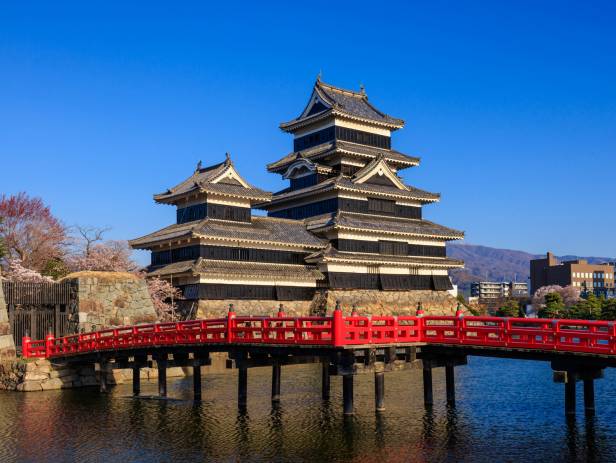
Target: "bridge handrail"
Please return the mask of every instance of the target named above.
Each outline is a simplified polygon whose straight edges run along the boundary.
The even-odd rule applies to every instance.
[[[152,346],[217,343],[230,344],[328,345],[336,347],[359,345],[379,345],[421,342],[425,343],[514,348],[616,355],[616,330],[614,322],[603,321],[569,320],[461,316],[362,316],[355,314],[346,317],[338,310],[331,316],[292,317],[279,312],[279,316],[238,316],[231,312],[226,318],[206,319],[116,327],[93,332],[76,334],[58,338],[48,335],[45,340],[23,339],[23,356],[36,358],[75,355],[83,353]]]

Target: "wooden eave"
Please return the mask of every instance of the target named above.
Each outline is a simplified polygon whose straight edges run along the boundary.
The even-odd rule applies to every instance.
[[[254,204],[258,203],[267,202],[267,200],[260,196],[245,194],[235,194],[227,192],[209,191],[201,186],[197,189],[175,195],[162,199],[157,197],[158,195],[154,195],[154,199],[156,203],[165,204],[176,205],[181,199],[188,198],[192,196],[198,196],[199,194],[212,195],[234,198],[246,199],[251,201],[251,205],[254,201]]]
[[[402,232],[386,230],[376,230],[343,226],[333,223],[335,224],[330,224],[320,227],[318,226],[308,230],[315,233],[323,233],[332,230],[338,230],[358,232],[369,234],[385,236],[389,235],[398,236],[407,236],[433,239],[441,241],[463,240],[465,236],[428,234],[413,232]]]
[[[358,258],[337,256],[325,256],[318,262],[329,263],[344,263],[353,264],[364,263],[372,265],[377,264],[381,265],[408,268],[421,266],[422,267],[434,267],[451,269],[452,268],[463,268],[464,264],[460,262],[456,262],[443,257],[443,263],[433,262],[421,262],[421,257],[409,256],[409,262],[393,261],[388,261],[381,259],[371,259],[367,253],[366,256],[362,258]]]

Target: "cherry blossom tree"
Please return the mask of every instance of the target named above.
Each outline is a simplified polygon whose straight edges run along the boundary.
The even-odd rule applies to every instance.
[[[6,248],[5,246],[3,237],[0,236],[0,259],[1,259],[5,256],[6,252]],[[3,221],[3,219],[0,215],[0,227],[2,223]]]
[[[566,308],[576,304],[580,298],[580,291],[578,288],[571,286],[562,287],[558,285],[548,285],[550,286],[545,286],[538,289],[533,296],[532,301],[533,306],[538,309],[545,306],[545,297],[547,294],[556,293],[560,295]]]
[[[67,257],[66,261],[68,268],[72,271],[98,271],[121,272],[137,272],[139,267],[131,258],[131,250],[126,241],[108,241],[102,242],[90,243],[88,248]]]
[[[67,241],[67,234],[65,226],[55,217],[40,198],[31,198],[24,192],[11,196],[1,195],[0,200],[0,216],[2,220],[0,224],[0,238],[4,243],[6,250],[6,259],[17,259],[23,267],[37,271],[42,271],[50,260],[61,258],[64,254]]]
[[[154,307],[158,315],[159,320],[166,321],[173,321],[178,319],[176,310],[177,308],[176,301],[182,298],[182,295],[179,289],[173,286],[168,281],[157,278],[153,278],[147,279],[148,289],[153,302]]]
[[[49,277],[41,275],[39,272],[24,267],[19,259],[8,259],[6,271],[2,275],[10,281],[18,282],[33,283],[50,283],[54,281]]]

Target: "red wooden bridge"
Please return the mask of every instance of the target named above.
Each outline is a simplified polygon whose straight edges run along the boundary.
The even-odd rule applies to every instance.
[[[133,391],[139,395],[139,370],[155,360],[159,371],[159,393],[166,396],[166,368],[170,366],[190,366],[194,367],[195,397],[201,398],[201,366],[209,364],[211,352],[223,352],[229,355],[228,367],[239,368],[238,399],[240,407],[245,407],[247,398],[247,368],[261,366],[272,366],[272,400],[279,401],[281,365],[317,362],[323,364],[322,391],[324,399],[329,398],[329,375],[343,375],[344,413],[353,413],[353,375],[374,371],[376,408],[383,409],[384,372],[422,366],[424,379],[424,399],[427,406],[432,406],[432,367],[446,367],[447,402],[455,403],[454,366],[466,364],[467,355],[475,355],[551,361],[555,379],[565,383],[565,406],[567,413],[575,413],[575,385],[578,380],[584,381],[585,407],[590,414],[594,409],[594,379],[601,377],[604,368],[616,365],[616,328],[613,322],[600,321],[483,317],[448,316],[360,316],[354,313],[346,317],[338,307],[331,316],[315,317],[288,317],[281,310],[277,316],[238,316],[231,310],[226,318],[196,320],[121,327],[57,338],[50,335],[44,340],[23,339],[23,356],[45,358],[61,363],[80,364],[97,364],[102,368],[133,368]],[[101,374],[101,389],[106,390],[105,377]]]

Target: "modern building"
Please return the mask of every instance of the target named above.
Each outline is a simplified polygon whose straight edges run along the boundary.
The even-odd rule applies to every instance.
[[[481,281],[471,283],[471,298],[479,298],[479,302],[485,302],[489,300],[501,300],[509,298],[520,298],[529,297],[528,284],[523,282],[499,282]]]
[[[582,259],[560,262],[551,252],[547,252],[546,258],[531,260],[530,264],[531,282],[531,288],[532,294],[541,287],[550,285],[569,286],[573,286],[579,288],[583,291],[591,291],[598,295],[613,296],[615,293],[614,267],[611,263],[593,264],[589,264],[587,260]]]
[[[528,283],[524,282],[515,282],[509,282],[510,294],[511,297],[520,298],[529,297],[529,290]]]
[[[395,298],[396,307],[387,302],[387,310],[415,310],[417,301],[439,303],[453,298],[447,292],[453,288],[447,271],[464,266],[462,261],[447,258],[446,241],[464,238],[462,232],[425,220],[422,212],[423,206],[438,202],[441,196],[405,184],[397,173],[401,170],[419,165],[419,159],[391,149],[392,132],[403,127],[404,122],[379,111],[369,102],[365,91],[355,92],[328,85],[317,79],[306,107],[297,118],[280,125],[282,130],[294,135],[293,152],[266,167],[270,172],[279,174],[289,181],[289,187],[272,195],[251,185],[236,170],[229,157],[224,162],[205,168],[199,164],[192,175],[176,186],[154,196],[156,202],[176,206],[176,224],[129,242],[132,247],[153,251],[148,275],[164,278],[181,288],[187,300],[199,301],[199,306],[213,307],[211,301],[225,302],[250,299],[254,307],[261,305],[271,311],[277,301],[312,301],[311,312],[318,312],[323,305],[331,304],[332,290],[352,291],[353,303],[366,306],[380,298],[371,293],[399,292],[407,294],[407,299]],[[268,217],[252,215],[253,207],[267,211]],[[423,294],[421,299],[413,299],[412,294]]]

